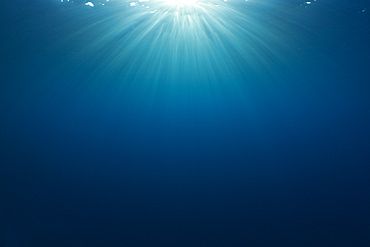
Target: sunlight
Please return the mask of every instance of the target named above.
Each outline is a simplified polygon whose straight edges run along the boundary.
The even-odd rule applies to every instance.
[[[197,4],[197,0],[167,0],[166,3],[173,5],[192,5]]]
[[[91,24],[81,29],[80,34],[84,33],[87,37],[92,37],[80,57],[90,56],[97,53],[101,62],[101,67],[108,68],[124,78],[128,75],[137,74],[150,80],[161,77],[172,78],[180,78],[184,81],[195,81],[190,77],[201,74],[199,81],[214,81],[219,78],[232,76],[236,66],[246,68],[243,73],[257,73],[266,74],[266,69],[272,65],[280,63],[279,58],[285,44],[281,37],[286,37],[282,30],[283,25],[279,25],[282,14],[274,14],[275,8],[252,1],[198,0],[152,0],[118,1],[114,4],[110,0],[111,8],[107,7],[105,11],[97,11]]]

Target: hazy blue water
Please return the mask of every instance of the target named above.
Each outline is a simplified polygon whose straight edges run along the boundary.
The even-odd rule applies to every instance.
[[[184,6],[154,2],[139,2],[137,7],[117,0],[93,7],[86,6],[82,0],[69,3],[51,0],[9,1],[1,5],[0,139],[0,246],[284,246],[366,246],[370,241],[370,154],[369,41],[370,7],[368,1],[318,0],[308,5],[300,1],[237,1],[202,3]]]

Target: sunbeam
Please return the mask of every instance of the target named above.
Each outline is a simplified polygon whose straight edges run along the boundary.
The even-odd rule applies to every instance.
[[[122,2],[116,1],[109,10],[97,11],[95,17],[75,35],[84,35],[97,37],[90,40],[82,52],[91,56],[99,57],[101,69],[109,70],[123,78],[135,75],[151,79],[165,76],[167,80],[171,80],[181,78],[185,81],[215,81],[219,79],[232,77],[236,73],[255,73],[264,74],[269,66],[273,66],[283,62],[280,55],[287,47],[284,43],[284,33],[272,6],[251,1],[237,1],[233,3],[219,0],[204,1],[188,0],[162,0],[152,1],[142,0],[137,2]]]

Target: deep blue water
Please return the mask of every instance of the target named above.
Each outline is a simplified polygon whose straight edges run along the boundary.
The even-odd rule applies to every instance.
[[[85,1],[65,2],[54,0],[15,0],[1,3],[0,28],[0,246],[64,246],[337,246],[367,246],[370,242],[370,69],[370,5],[368,1],[318,0],[309,4],[296,0],[239,1],[235,0],[192,3],[139,2],[133,6],[124,1],[112,0],[102,6],[97,0],[94,7],[85,5]]]

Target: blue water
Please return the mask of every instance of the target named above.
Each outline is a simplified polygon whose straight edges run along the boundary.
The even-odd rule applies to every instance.
[[[370,242],[370,45],[370,6],[368,1],[318,0],[313,2],[272,0],[176,2],[154,1],[130,2],[114,0],[100,2],[43,0],[13,0],[1,4],[0,27],[0,246],[58,246],[347,246],[367,246]]]

